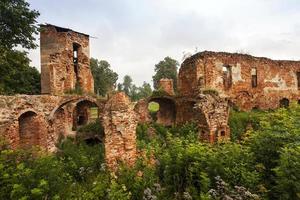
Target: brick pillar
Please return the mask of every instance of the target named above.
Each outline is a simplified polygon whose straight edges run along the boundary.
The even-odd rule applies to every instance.
[[[173,84],[173,79],[169,79],[165,78],[164,79],[160,79],[159,84],[159,88],[160,88],[166,92],[167,94],[171,95],[175,95]]]
[[[137,118],[132,105],[129,99],[123,92],[119,92],[111,97],[106,104],[104,110],[103,125],[105,133],[104,146],[105,144],[105,156],[107,165],[110,169],[115,170],[117,166],[118,162],[124,162],[125,164],[132,165],[135,163],[137,154],[136,149],[136,134]]]

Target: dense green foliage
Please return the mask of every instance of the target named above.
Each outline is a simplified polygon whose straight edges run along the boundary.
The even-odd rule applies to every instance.
[[[165,78],[173,79],[173,81],[175,92],[177,88],[177,69],[179,64],[178,61],[175,60],[169,57],[165,57],[164,60],[160,61],[159,63],[155,65],[155,74],[152,78],[153,80],[154,88],[157,89],[159,88],[158,84],[160,79]]]
[[[118,86],[118,91],[122,91],[131,98],[132,101],[136,101],[140,99],[146,98],[152,95],[152,91],[151,87],[149,83],[143,82],[143,84],[141,87],[137,87],[133,82],[132,78],[128,75],[125,75],[123,79],[123,83],[119,83]]]
[[[231,110],[229,118],[229,123],[231,134],[231,140],[234,141],[240,140],[244,138],[246,135],[246,131],[252,128],[252,129],[257,130],[259,126],[260,116],[267,114],[266,112],[258,111],[247,112]]]
[[[106,169],[103,154],[103,147],[100,143],[90,146],[79,140],[66,139],[59,144],[57,153],[50,155],[37,150],[31,151],[9,150],[2,141],[0,148],[0,199],[132,199],[136,200],[169,199],[200,199],[204,200],[223,199],[290,199],[299,199],[300,149],[300,107],[294,104],[287,109],[282,108],[271,112],[253,112],[247,113],[234,111],[231,116],[233,120],[240,116],[248,115],[239,123],[236,119],[231,124],[236,132],[241,128],[238,140],[213,145],[205,143],[199,141],[196,124],[186,124],[182,126],[166,128],[158,124],[140,124],[137,128],[137,143],[140,154],[137,164],[131,168],[121,165],[117,171],[113,173]],[[79,132],[99,132],[99,124],[95,123],[82,128]],[[244,125],[245,121],[252,123],[252,126]],[[249,116],[256,116],[255,120],[250,120]]]
[[[20,45],[25,48],[31,49],[36,47],[34,35],[38,33],[38,29],[36,25],[36,19],[39,15],[39,12],[35,10],[30,10],[29,5],[25,0],[1,0],[0,3],[0,48],[1,50],[5,49],[10,50],[14,47]]]
[[[33,67],[29,65],[30,60],[28,58],[25,52],[18,51],[13,49],[15,47],[20,46],[24,48],[31,49],[36,47],[35,40],[33,34],[36,34],[38,29],[36,25],[36,18],[40,15],[37,11],[29,9],[29,4],[23,0],[4,0],[0,2],[0,78],[0,94],[6,94],[10,95],[19,93],[24,94],[36,94],[40,93],[40,73]]]
[[[99,61],[97,59],[91,58],[90,60],[90,64],[91,70],[94,80],[94,87],[95,93],[99,95],[104,96],[110,91],[114,90],[115,85],[118,78],[118,74],[112,70],[110,65],[107,61],[103,60]]]
[[[5,54],[0,55],[0,64],[1,68],[0,73],[0,94],[6,94],[10,95],[15,94],[40,94],[40,74],[37,69],[29,65],[30,60],[28,58],[25,52],[16,51],[12,50],[10,51],[5,51]]]

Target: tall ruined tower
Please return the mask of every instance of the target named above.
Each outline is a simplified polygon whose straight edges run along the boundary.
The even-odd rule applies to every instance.
[[[77,32],[70,29],[60,27],[48,24],[41,25],[40,39],[41,59],[41,90],[42,94],[60,95],[65,93],[65,92],[80,88],[85,93],[94,93],[94,80],[90,68],[89,35]]]

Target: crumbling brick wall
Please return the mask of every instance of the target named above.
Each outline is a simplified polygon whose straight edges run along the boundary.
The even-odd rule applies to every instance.
[[[55,145],[59,136],[73,136],[77,133],[73,128],[74,124],[73,123],[74,115],[78,104],[85,110],[87,105],[96,105],[102,108],[105,102],[98,102],[98,100],[88,96],[62,96],[40,95],[18,95],[14,96],[0,96],[0,135],[4,136],[9,142],[14,149],[24,143],[28,146],[38,145],[50,151],[54,151],[56,149]],[[79,102],[88,102],[86,105]],[[22,138],[23,134],[25,137]]]
[[[105,135],[105,156],[107,165],[113,170],[117,166],[118,162],[123,162],[129,165],[133,165],[135,163],[137,154],[136,149],[136,127],[138,121],[132,105],[128,97],[122,92],[117,93],[110,98],[106,104],[103,117],[103,124]]]
[[[253,57],[249,55],[239,54],[209,52],[205,51],[197,54],[185,60],[182,65],[179,72],[178,88],[181,95],[190,96],[195,96],[200,89],[213,88],[219,91],[220,95],[229,97],[233,104],[234,104],[243,110],[250,110],[254,108],[265,109],[273,109],[280,106],[280,100],[285,98],[291,101],[299,101],[300,89],[299,85],[300,77],[300,61],[279,61],[266,58]]]
[[[197,124],[199,133],[199,138],[208,142],[213,143],[220,141],[228,140],[230,137],[230,130],[228,126],[229,108],[228,99],[221,97],[217,94],[207,94],[199,93],[193,98],[185,96],[169,96],[151,97],[146,100],[142,100],[137,103],[135,107],[136,114],[140,122],[144,123],[148,123],[154,120],[150,116],[148,108],[148,104],[153,101],[159,104],[160,109],[157,113],[157,119],[155,122],[166,126],[181,125],[193,122]]]
[[[173,79],[162,78],[164,79],[160,79],[159,82],[159,88],[166,92],[169,96],[170,94],[171,96],[175,94],[174,89],[173,83]]]
[[[198,100],[195,106],[195,108],[198,112],[202,112],[204,115],[207,121],[207,127],[203,127],[201,131],[200,135],[204,140],[208,140],[212,143],[220,141],[229,140],[230,138],[230,130],[228,124],[229,113],[229,109],[228,100],[217,95],[213,94],[198,94]]]
[[[69,29],[59,27],[47,24],[45,25],[41,25],[40,41],[41,55],[41,84],[42,94],[47,94],[58,95],[63,94],[68,91],[73,90],[77,87],[80,87],[86,93],[94,93],[94,84],[93,77],[90,70],[89,45],[89,36],[85,34],[79,33]]]

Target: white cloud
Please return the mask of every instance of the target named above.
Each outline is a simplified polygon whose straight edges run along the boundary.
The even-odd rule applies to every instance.
[[[40,1],[36,0],[30,0],[31,6],[41,12],[40,22],[47,22],[71,28],[97,37],[97,39],[91,39],[91,57],[108,60],[111,64],[114,70],[118,73],[121,80],[125,74],[131,75],[134,81],[140,85],[144,80],[150,83],[154,70],[154,65],[166,56],[170,56],[181,61],[183,51],[189,51],[193,52],[196,47],[200,50],[229,51],[243,50],[258,56],[266,56],[276,59],[299,59],[300,34],[300,25],[297,21],[300,17],[300,6],[297,0],[215,0],[206,1],[202,0],[114,0],[110,1],[102,0],[92,0],[80,1],[62,0],[57,5],[49,0]],[[39,68],[39,49],[29,53],[33,64]]]

